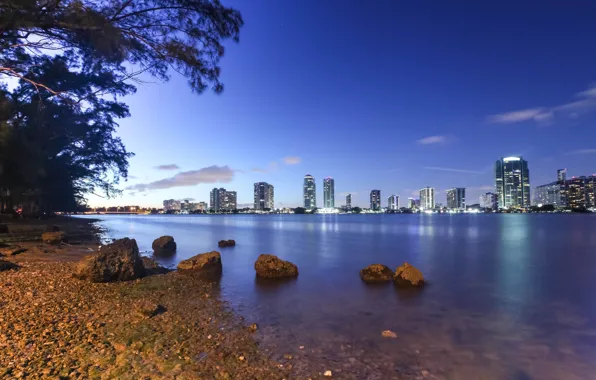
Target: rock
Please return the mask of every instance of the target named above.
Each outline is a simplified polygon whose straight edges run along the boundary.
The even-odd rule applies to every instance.
[[[9,233],[9,229],[7,224],[0,224],[0,234],[2,234]]]
[[[248,331],[252,333],[256,332],[258,328],[258,325],[255,323],[252,324],[248,326]]]
[[[222,240],[218,242],[218,246],[221,248],[226,247],[232,247],[236,245],[236,244],[235,240]]]
[[[47,225],[44,232],[57,232],[61,231],[60,227],[56,225]]]
[[[331,370],[327,370],[324,372],[324,376],[327,377],[332,377],[332,372]]]
[[[54,245],[58,245],[64,241],[66,241],[66,233],[62,231],[57,231],[55,232],[44,232],[42,235],[42,241],[47,244]]]
[[[29,249],[18,246],[11,246],[13,247],[1,248],[0,249],[0,256],[14,256],[25,252]]]
[[[10,262],[11,261],[0,260],[0,272],[8,270],[17,269],[20,267],[14,263]]]
[[[219,252],[215,251],[205,253],[196,255],[186,260],[181,261],[177,266],[178,270],[183,271],[208,272],[221,272],[222,268],[221,256]]]
[[[371,283],[374,282],[384,282],[389,281],[393,278],[393,273],[390,268],[384,265],[380,264],[373,264],[363,268],[360,272],[360,276],[363,281]]]
[[[257,276],[268,278],[294,277],[298,276],[298,267],[294,264],[288,261],[281,260],[277,256],[268,254],[261,254],[256,261],[254,266]]]
[[[424,278],[422,274],[418,269],[406,262],[404,264],[396,268],[396,271],[393,277],[395,284],[401,287],[419,287],[425,284]]]
[[[397,338],[397,334],[394,332],[390,330],[386,330],[382,331],[382,337],[387,338]]]
[[[106,282],[127,281],[136,279],[145,276],[146,272],[141,258],[139,254],[137,243],[134,239],[123,238],[101,248],[97,254],[87,257],[77,265],[74,275],[77,278],[93,282]]]
[[[164,274],[170,272],[170,270],[162,266],[155,260],[151,258],[147,257],[141,257],[147,275],[162,274]]]
[[[173,237],[171,236],[162,236],[162,237],[155,239],[152,244],[152,248],[155,252],[162,253],[170,253],[176,251],[177,247]]]
[[[151,301],[145,300],[140,300],[134,304],[134,308],[137,315],[143,318],[151,318],[166,311],[165,307],[161,305]]]

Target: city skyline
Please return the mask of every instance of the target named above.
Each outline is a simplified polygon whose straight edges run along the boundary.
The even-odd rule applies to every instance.
[[[363,9],[354,3],[342,3],[342,12],[336,13],[334,2],[306,2],[250,3],[233,0],[230,5],[239,9],[247,20],[239,43],[228,46],[221,70],[225,91],[219,95],[207,92],[198,97],[190,92],[185,80],[174,74],[168,83],[157,85],[146,83],[124,101],[130,106],[131,118],[121,120],[117,134],[135,157],[130,158],[129,179],[118,184],[124,195],[113,199],[89,197],[90,205],[122,205],[139,202],[149,206],[160,206],[163,199],[206,198],[212,187],[238,188],[238,204],[252,204],[252,185],[261,181],[275,184],[277,206],[302,206],[300,184],[306,171],[319,180],[331,175],[336,182],[336,198],[351,192],[354,206],[367,207],[371,188],[379,189],[384,194],[398,194],[405,200],[427,185],[436,188],[436,197],[444,203],[444,191],[455,186],[465,187],[468,200],[477,200],[483,192],[494,191],[494,161],[499,157],[522,156],[532,164],[531,187],[552,182],[552,173],[564,166],[569,177],[596,173],[596,129],[596,72],[590,64],[593,52],[585,50],[596,25],[584,16],[543,3],[539,10],[524,2],[477,3],[484,10],[471,19],[463,12],[455,12],[444,3],[426,7],[416,3],[376,2]],[[392,142],[390,150],[369,142],[363,137],[373,135]],[[308,9],[317,9],[317,17],[332,15],[329,24],[314,22]],[[517,34],[515,44],[501,32],[504,23]],[[317,58],[316,63],[297,60],[299,50]],[[366,41],[358,52],[347,41]],[[355,17],[361,20],[361,28],[350,28]],[[530,22],[533,26],[531,33],[522,32]],[[323,200],[321,181],[316,196]],[[439,17],[445,11],[453,17]],[[360,73],[355,84],[354,73]]]

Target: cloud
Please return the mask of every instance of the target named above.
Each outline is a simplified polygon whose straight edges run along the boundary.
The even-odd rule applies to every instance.
[[[552,122],[557,116],[578,117],[582,115],[596,110],[596,84],[586,90],[580,92],[574,95],[582,100],[573,101],[550,107],[539,107],[509,112],[500,114],[492,115],[487,118],[490,123],[502,123],[507,124],[528,121],[534,121],[542,124]]]
[[[128,175],[128,179],[138,179],[138,177],[132,175]]]
[[[173,188],[176,187],[181,187],[194,186],[199,184],[216,183],[228,183],[232,181],[234,177],[234,170],[227,166],[214,166],[216,165],[195,170],[178,173],[172,177],[144,184],[138,184],[126,187],[125,190],[136,191],[142,191]]]
[[[283,162],[288,165],[296,165],[300,163],[301,163],[301,157],[295,156],[288,156],[283,158]]]
[[[266,169],[265,168],[255,167],[251,168],[251,172],[260,173],[270,173],[278,170],[279,166],[279,165],[277,162],[273,161],[274,162],[270,162]]]
[[[445,136],[430,136],[417,140],[417,143],[423,145],[434,144],[438,144],[443,143],[447,141],[447,137]]]
[[[488,185],[483,185],[485,186],[472,187],[468,188],[468,190],[477,191],[490,191],[494,190],[494,186]]]
[[[567,153],[568,155],[577,154],[592,154],[596,153],[596,149],[582,149],[573,151]]]
[[[452,172],[466,173],[475,174],[481,174],[484,172],[480,171],[471,170],[463,169],[451,168],[439,167],[429,166],[425,166],[424,169],[431,170],[445,171]]]
[[[154,167],[155,169],[160,170],[179,170],[180,168],[178,165],[174,164],[165,164],[163,165],[159,165]]]

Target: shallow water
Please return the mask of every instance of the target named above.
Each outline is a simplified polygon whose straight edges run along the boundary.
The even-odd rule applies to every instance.
[[[294,355],[291,362],[300,374],[329,369],[339,378],[377,379],[421,377],[443,379],[596,379],[596,215],[524,214],[464,215],[436,215],[391,215],[155,216],[102,216],[101,224],[108,228],[110,237],[130,237],[136,239],[142,251],[150,251],[153,238],[172,234],[179,245],[175,257],[157,259],[169,266],[195,254],[213,250],[221,251],[224,270],[221,282],[222,293],[236,311],[261,326],[257,335],[265,349]],[[406,260],[423,271],[429,284],[421,291],[398,291],[392,286],[367,286],[360,281],[358,271],[368,264],[381,263],[394,268]],[[300,274],[297,280],[275,284],[256,282],[253,265],[260,253],[272,253],[298,264]],[[217,249],[217,240],[236,239],[237,247]],[[381,338],[381,331],[389,329],[397,333],[398,339]]]

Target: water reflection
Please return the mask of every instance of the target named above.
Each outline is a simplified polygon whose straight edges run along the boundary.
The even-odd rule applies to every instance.
[[[149,251],[153,239],[162,235],[174,235],[179,248],[173,257],[157,259],[171,265],[198,253],[217,250],[217,240],[236,239],[235,249],[222,250],[223,273],[219,283],[222,294],[239,312],[260,325],[258,336],[264,347],[296,354],[295,368],[312,368],[299,360],[306,359],[346,371],[337,377],[392,379],[398,367],[402,374],[419,374],[418,370],[425,367],[436,379],[512,379],[527,376],[536,379],[590,378],[596,370],[596,281],[596,215],[369,215],[194,216],[106,217],[103,223],[114,237],[128,236],[137,239],[140,249]],[[359,270],[372,263],[383,263],[393,269],[406,260],[423,271],[430,285],[421,290],[396,289],[392,286],[366,286],[359,278]],[[287,282],[263,282],[255,278],[254,262],[261,253],[272,253],[298,264],[300,276]],[[386,329],[398,332],[398,340],[382,340],[379,332]],[[312,351],[297,349],[303,344]]]

